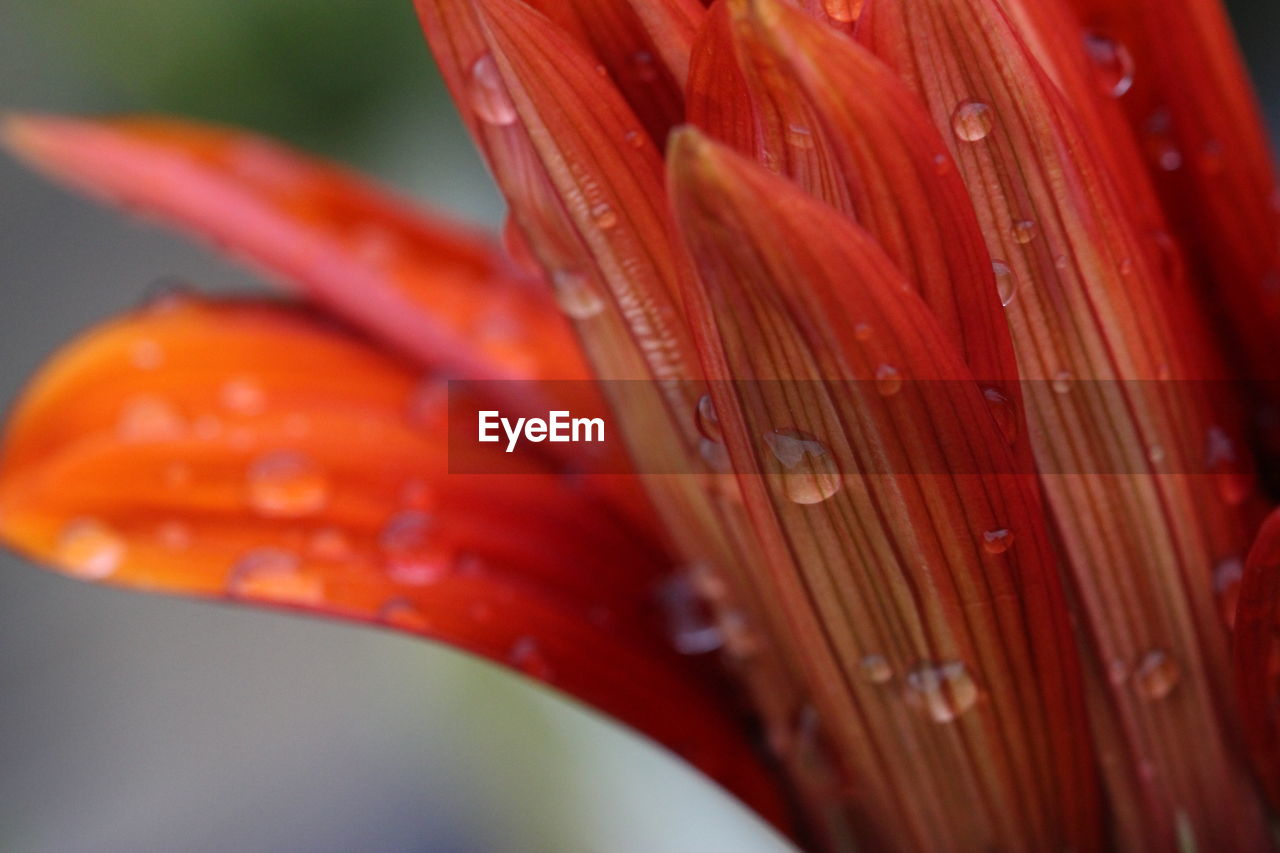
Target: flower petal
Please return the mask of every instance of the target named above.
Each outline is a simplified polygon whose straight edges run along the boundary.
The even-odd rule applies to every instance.
[[[1270,515],[1261,528],[1241,572],[1237,562],[1230,578],[1224,578],[1224,583],[1235,585],[1238,602],[1234,615],[1233,656],[1236,695],[1239,702],[1244,738],[1256,773],[1273,806],[1280,804],[1280,720],[1277,716],[1277,674],[1278,654],[1277,633],[1280,628],[1280,546],[1280,509]]]
[[[643,532],[548,467],[529,461],[506,477],[450,475],[441,385],[422,386],[411,370],[303,311],[258,302],[186,300],[159,305],[96,330],[53,360],[18,404],[0,462],[0,533],[7,544],[78,577],[136,588],[313,612],[374,623],[451,643],[523,672],[581,699],[676,750],[771,819],[781,819],[776,793],[723,696],[709,661],[678,655],[667,640],[654,590],[666,571],[663,554]]]
[[[1176,278],[1165,279],[1101,156],[1062,96],[1021,42],[994,0],[881,0],[864,13],[858,36],[894,68],[905,72],[948,140],[971,193],[990,252],[1007,263],[1020,288],[1007,310],[1022,375],[1035,386],[1027,405],[1036,457],[1082,619],[1093,721],[1123,847],[1176,846],[1180,837],[1214,849],[1257,849],[1266,831],[1242,761],[1233,746],[1225,634],[1212,588],[1213,565],[1242,551],[1254,508],[1247,483],[1194,474],[1212,466],[1247,465],[1232,443],[1238,436],[1234,405],[1215,406],[1186,381],[1221,377],[1200,318],[1181,309],[1191,301]],[[1037,223],[1035,239],[1022,243],[1007,226],[1021,218]]]
[[[76,119],[29,116],[9,119],[4,130],[9,146],[33,163],[73,184],[196,233],[251,262],[417,360],[475,379],[581,378],[586,376],[580,353],[556,307],[531,281],[521,281],[487,238],[409,206],[340,169],[250,134],[162,118]]]
[[[823,729],[847,761],[852,794],[869,836],[914,849],[1094,849],[1101,832],[1079,669],[1053,553],[1031,471],[1017,472],[1013,451],[952,342],[869,235],[786,181],[690,129],[673,138],[670,162],[672,205],[703,282],[686,300],[697,321],[717,411],[750,513],[776,569],[763,582],[806,644],[806,669]]]
[[[725,23],[704,29],[698,63],[709,77],[724,75],[718,91],[691,86],[690,121],[796,181],[811,194],[853,217],[871,233],[918,291],[960,348],[975,377],[1005,384],[1001,391],[1016,396],[1017,368],[1000,300],[1012,294],[1001,294],[969,197],[940,135],[915,95],[883,64],[862,47],[776,0],[729,0],[711,13]],[[737,78],[746,91],[729,91]]]

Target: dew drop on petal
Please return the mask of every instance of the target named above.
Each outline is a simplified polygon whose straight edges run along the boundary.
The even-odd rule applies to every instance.
[[[384,526],[378,539],[387,573],[396,582],[408,585],[419,586],[437,582],[451,573],[454,567],[454,554],[439,546],[434,535],[436,525],[431,515],[415,510],[405,510],[392,516]]]
[[[671,577],[660,584],[656,591],[658,601],[665,615],[671,641],[677,652],[687,655],[705,654],[721,648],[724,642],[724,635],[705,601],[698,596],[697,591],[688,577],[682,574]]]
[[[628,55],[628,66],[634,78],[641,82],[652,82],[658,79],[659,71],[654,55],[648,51],[638,51]]]
[[[1234,625],[1244,567],[1241,558],[1232,556],[1221,560],[1215,565],[1213,573],[1213,587],[1224,622],[1229,628]]]
[[[247,494],[250,507],[265,517],[301,517],[315,513],[327,504],[330,494],[329,478],[312,459],[304,454],[291,451],[273,451],[257,458],[249,467],[247,475]]]
[[[233,566],[228,582],[228,592],[234,597],[288,604],[317,605],[324,599],[324,586],[321,578],[303,571],[300,561],[294,553],[280,548],[263,547],[250,550],[241,556]]]
[[[182,416],[172,404],[162,398],[148,395],[142,395],[131,398],[123,404],[117,423],[117,434],[122,441],[143,442],[173,440],[180,437],[185,429],[185,422]]]
[[[1206,467],[1212,476],[1220,498],[1230,506],[1237,506],[1244,502],[1253,491],[1254,481],[1253,475],[1238,457],[1233,441],[1222,428],[1213,425],[1207,433]]]
[[[730,472],[732,465],[726,445],[722,442],[703,437],[699,441],[699,455],[713,473],[725,474]]]
[[[863,677],[875,684],[884,684],[891,680],[893,676],[892,667],[884,656],[880,654],[867,654],[860,659],[860,667]]]
[[[978,688],[964,663],[959,661],[949,661],[940,663],[926,662],[907,673],[906,678],[907,691],[906,698],[908,703],[925,714],[936,723],[950,723],[962,715],[976,704],[979,694]]]
[[[1014,534],[1007,528],[985,530],[982,535],[982,545],[985,552],[994,555],[998,555],[1007,552],[1014,542]]]
[[[994,119],[992,108],[986,103],[975,100],[965,100],[957,106],[952,115],[951,124],[954,135],[960,140],[970,142],[977,142],[987,137],[992,130]]]
[[[59,533],[55,546],[54,560],[67,573],[85,580],[101,580],[114,574],[119,567],[127,549],[126,540],[109,525],[96,519],[80,518],[70,521]]]
[[[219,400],[225,409],[243,415],[257,415],[266,410],[266,395],[262,387],[252,377],[234,377],[223,384],[219,392]]]
[[[157,341],[144,338],[134,342],[130,349],[130,361],[133,366],[141,370],[155,370],[161,367],[165,361],[165,352],[163,348]]]
[[[1086,54],[1093,68],[1093,75],[1097,85],[1105,96],[1117,99],[1127,93],[1132,86],[1134,78],[1134,64],[1131,54],[1124,45],[1095,30],[1084,30],[1083,41]]]
[[[1012,238],[1016,243],[1024,245],[1032,242],[1039,235],[1039,228],[1036,222],[1030,219],[1022,219],[1014,222],[1011,228],[1011,234]]]
[[[1055,373],[1051,381],[1051,387],[1054,392],[1060,394],[1066,394],[1070,392],[1074,378],[1070,371],[1064,369]]]
[[[532,636],[525,636],[518,639],[513,645],[509,654],[509,660],[512,666],[529,677],[548,682],[552,676],[552,670],[538,642]]]
[[[1153,649],[1148,651],[1141,657],[1132,673],[1134,688],[1142,698],[1151,701],[1159,700],[1169,695],[1177,686],[1181,677],[1180,669],[1170,654],[1160,649]]]
[[[327,526],[315,530],[307,540],[307,551],[309,555],[318,559],[334,562],[339,562],[347,560],[351,557],[353,550],[351,542],[346,532],[339,527]]]
[[[419,633],[428,631],[431,626],[429,618],[417,605],[405,599],[392,599],[384,604],[379,610],[378,618],[382,623],[406,632]]]
[[[888,364],[881,364],[876,368],[875,379],[876,392],[885,397],[894,396],[902,389],[903,381],[901,374],[896,368]]]
[[[744,612],[740,610],[730,610],[721,614],[718,623],[722,638],[724,651],[730,657],[739,661],[749,660],[757,655],[761,648],[761,638],[751,627]]]
[[[864,0],[823,0],[823,8],[828,17],[837,22],[848,23],[856,21],[861,13]]]
[[[705,438],[711,441],[718,442],[723,442],[723,433],[711,394],[702,394],[696,405],[695,420],[698,431]]]
[[[983,397],[1004,438],[1011,444],[1015,442],[1019,434],[1018,421],[1018,414],[1012,400],[1005,394],[995,387],[987,386],[982,389]]]
[[[787,127],[786,134],[786,139],[787,143],[796,148],[804,150],[812,149],[815,143],[810,128],[802,125],[791,124]]]
[[[600,203],[592,207],[590,211],[591,216],[597,227],[606,230],[613,228],[618,224],[618,216],[608,204],[604,203]]]
[[[191,546],[192,534],[190,528],[184,523],[180,521],[166,521],[158,526],[156,530],[156,539],[165,548],[176,551],[184,550]]]
[[[796,429],[784,429],[765,433],[764,439],[776,464],[770,478],[783,494],[794,503],[807,505],[820,503],[836,494],[841,489],[841,477],[835,461],[826,447],[813,436]]]
[[[864,322],[859,322],[854,325],[853,330],[854,338],[861,342],[867,342],[873,335],[873,330],[870,325]]]
[[[992,260],[992,267],[997,287],[997,292],[1002,306],[1007,307],[1012,303],[1016,295],[1018,283],[1010,267],[1003,260]]]
[[[467,87],[467,95],[471,108],[480,120],[491,125],[502,126],[509,125],[515,122],[518,116],[516,108],[507,91],[496,62],[491,54],[484,54],[475,61],[471,67]]]
[[[565,314],[574,320],[584,320],[598,315],[605,309],[605,301],[601,293],[586,275],[572,270],[557,270],[552,273],[552,282],[557,303]]]

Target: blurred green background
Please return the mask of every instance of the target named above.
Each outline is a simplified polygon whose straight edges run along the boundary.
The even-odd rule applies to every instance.
[[[170,851],[554,851],[736,853],[782,849],[735,806],[679,764],[577,708],[454,653],[373,631],[100,589],[46,574],[0,553],[0,850],[39,853]],[[0,0],[0,108],[75,112],[162,111],[252,127],[362,169],[409,193],[476,222],[497,224],[501,206],[460,127],[422,42],[409,0]],[[153,281],[173,274],[215,289],[256,287],[251,277],[179,239],[71,197],[0,157],[0,405],[6,405],[51,350],[91,324],[137,302]],[[1280,2],[1241,0],[1231,5],[1274,129],[1280,103]]]

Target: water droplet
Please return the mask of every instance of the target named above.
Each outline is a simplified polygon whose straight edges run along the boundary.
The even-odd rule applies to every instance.
[[[1162,699],[1171,693],[1179,682],[1181,675],[1180,670],[1173,658],[1165,650],[1153,649],[1143,654],[1132,674],[1135,689],[1142,698],[1151,701]]]
[[[979,694],[977,686],[964,663],[959,661],[950,661],[940,663],[926,662],[906,674],[907,691],[906,696],[908,703],[925,713],[936,723],[947,723],[952,722],[976,704]]]
[[[1108,679],[1115,687],[1123,684],[1129,679],[1130,671],[1128,664],[1121,658],[1115,658],[1110,663],[1108,667]]]
[[[1131,55],[1124,45],[1094,30],[1084,30],[1083,37],[1085,52],[1092,65],[1094,78],[1103,95],[1113,98],[1119,98],[1129,91],[1133,83],[1134,75],[1134,63]]]
[[[723,641],[723,647],[727,655],[739,661],[749,660],[757,655],[761,648],[761,639],[751,627],[744,612],[737,610],[730,610],[721,614],[718,623]]]
[[[875,684],[885,684],[893,678],[893,671],[885,656],[878,654],[868,654],[863,656],[860,662],[860,666],[863,676],[869,681]]]
[[[825,446],[813,436],[796,429],[785,429],[765,433],[764,439],[779,467],[770,477],[788,499],[799,504],[817,504],[836,494],[841,486],[841,477],[835,461]]]
[[[672,643],[679,653],[687,655],[705,654],[720,648],[724,642],[724,637],[709,608],[699,596],[689,578],[682,574],[671,577],[658,586],[656,594],[665,615]]]
[[[828,17],[837,22],[844,23],[855,22],[859,17],[865,0],[823,0],[823,8]]]
[[[873,335],[873,330],[871,326],[864,322],[857,322],[853,328],[854,339],[861,342],[867,342]]]
[[[1239,557],[1233,556],[1221,560],[1215,565],[1213,573],[1213,587],[1224,622],[1229,627],[1234,627],[1235,618],[1244,568],[1244,564]]]
[[[1018,414],[1011,399],[997,388],[988,386],[982,389],[982,394],[997,425],[1007,442],[1013,444],[1019,435],[1018,422]]]
[[[688,569],[688,578],[693,588],[700,597],[708,601],[722,603],[728,599],[729,593],[727,584],[723,576],[707,563],[696,563]]]
[[[168,521],[159,525],[156,530],[156,539],[164,547],[171,550],[184,550],[191,545],[192,535],[189,527],[181,521]]]
[[[55,547],[55,560],[67,573],[84,580],[101,580],[115,573],[119,567],[127,548],[126,540],[106,523],[95,519],[82,518],[71,521],[60,532]]]
[[[732,463],[726,446],[721,442],[706,438],[701,438],[699,442],[699,454],[710,470],[715,473],[725,474],[731,471]]]
[[[652,82],[659,78],[659,70],[654,55],[647,51],[638,51],[628,56],[628,64],[635,79],[641,82]]]
[[[552,273],[552,282],[557,302],[566,315],[577,320],[584,320],[599,315],[605,308],[605,300],[599,291],[587,276],[579,272],[568,270],[557,270]]]
[[[935,173],[940,176],[945,175],[951,171],[952,167],[952,159],[946,154],[941,152],[934,155],[932,159]]]
[[[1060,394],[1066,394],[1070,392],[1074,378],[1070,371],[1064,369],[1057,372],[1053,377],[1051,381],[1051,387],[1054,392]]]
[[[1130,257],[1124,257],[1119,264],[1119,271],[1121,275],[1126,276],[1131,275],[1134,270],[1134,260]]]
[[[982,543],[984,551],[989,554],[998,555],[1007,552],[1014,542],[1014,534],[1007,528],[985,530],[982,535]]]
[[[713,400],[710,394],[703,394],[699,399],[696,406],[695,420],[698,431],[705,438],[711,441],[718,442],[723,442],[723,432]]]
[[[156,370],[165,363],[165,352],[163,348],[157,341],[150,339],[139,339],[133,343],[130,349],[130,361],[133,366],[141,370]]]
[[[997,292],[1002,306],[1006,307],[1012,303],[1017,293],[1017,281],[1010,267],[1003,260],[992,260],[992,266],[997,288]]]
[[[266,409],[266,395],[263,389],[254,379],[247,377],[235,377],[224,383],[219,392],[219,400],[226,409],[244,415],[255,415],[260,414]]]
[[[308,539],[307,546],[308,553],[317,559],[335,562],[340,562],[349,559],[352,553],[352,545],[345,531],[337,527],[328,526],[315,530]]]
[[[890,364],[881,364],[876,368],[875,381],[877,392],[882,396],[889,397],[897,394],[903,386],[903,380],[899,371]]]
[[[1148,155],[1159,168],[1166,171],[1175,171],[1182,166],[1183,158],[1172,137],[1173,124],[1171,115],[1167,108],[1158,108],[1148,117],[1143,126],[1143,135],[1145,147]]]
[[[509,658],[511,665],[521,672],[530,677],[543,681],[549,681],[552,675],[552,670],[539,645],[533,637],[525,636],[517,640],[510,651]]]
[[[467,90],[470,106],[480,120],[491,125],[502,126],[509,125],[515,122],[518,116],[516,108],[507,91],[496,62],[491,54],[484,54],[475,61],[471,67]]]
[[[431,516],[418,510],[405,510],[391,517],[381,531],[379,541],[388,575],[396,582],[416,586],[434,583],[448,575],[454,568],[454,555],[438,545],[434,534],[435,525]]]
[[[424,612],[413,603],[404,599],[394,599],[387,602],[380,608],[378,616],[379,620],[389,626],[411,633],[422,633],[428,631],[431,626],[430,620]]]
[[[1162,445],[1153,444],[1148,449],[1147,456],[1149,461],[1154,465],[1160,464],[1165,459],[1166,453]]]
[[[290,551],[272,547],[260,547],[247,552],[235,563],[228,581],[228,592],[235,597],[289,604],[316,605],[322,602],[324,597],[324,585],[320,578],[303,571],[298,557]]]
[[[1242,503],[1252,494],[1254,482],[1252,473],[1241,463],[1232,440],[1222,428],[1214,426],[1207,430],[1206,466],[1211,474],[1220,497],[1227,505],[1236,506]]]
[[[1015,242],[1024,245],[1030,243],[1038,236],[1039,232],[1038,224],[1034,220],[1028,219],[1022,219],[1013,223],[1011,230],[1011,236]]]
[[[325,506],[329,498],[330,488],[328,477],[307,455],[291,451],[274,451],[257,458],[251,465],[247,474],[247,492],[249,502],[253,509],[265,516],[278,517],[301,517],[317,512]]]
[[[162,398],[144,395],[132,398],[124,404],[117,422],[117,434],[123,441],[145,442],[173,440],[180,437],[185,429],[184,419],[174,406]]]
[[[810,128],[802,125],[791,124],[787,127],[786,134],[786,141],[793,147],[804,150],[812,149],[815,143]]]
[[[607,203],[600,203],[592,207],[590,213],[597,227],[606,230],[613,228],[618,224],[618,219],[617,215]]]
[[[642,148],[645,143],[645,136],[641,131],[633,129],[624,132],[624,141],[633,148]]]
[[[969,142],[977,142],[987,137],[992,130],[994,119],[993,111],[988,104],[975,100],[966,100],[959,104],[953,113],[951,121],[953,132],[958,139]]]

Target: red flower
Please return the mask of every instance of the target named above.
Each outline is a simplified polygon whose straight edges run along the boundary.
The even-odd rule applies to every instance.
[[[92,580],[311,610],[386,624],[470,648],[584,699],[673,748],[813,847],[844,850],[853,838],[895,849],[1258,849],[1270,843],[1249,760],[1274,803],[1280,792],[1280,748],[1274,715],[1275,521],[1242,563],[1266,507],[1245,442],[1254,408],[1275,402],[1220,380],[1274,378],[1280,295],[1270,159],[1224,18],[1212,0],[1037,0],[717,1],[707,9],[692,0],[416,0],[441,69],[510,204],[509,261],[485,239],[416,212],[334,169],[241,134],[157,120],[14,119],[11,146],[52,173],[215,239],[296,288],[310,306],[172,296],[86,337],[46,368],[13,415],[0,471],[0,531],[16,548]],[[428,376],[492,380],[498,396],[524,394],[535,380],[648,380],[636,394],[602,382],[640,476],[568,476],[557,453],[519,460],[506,476],[448,473],[496,464],[501,449],[446,459],[443,389]],[[755,749],[747,709],[764,729],[772,761]],[[723,660],[684,654],[720,644]]]

